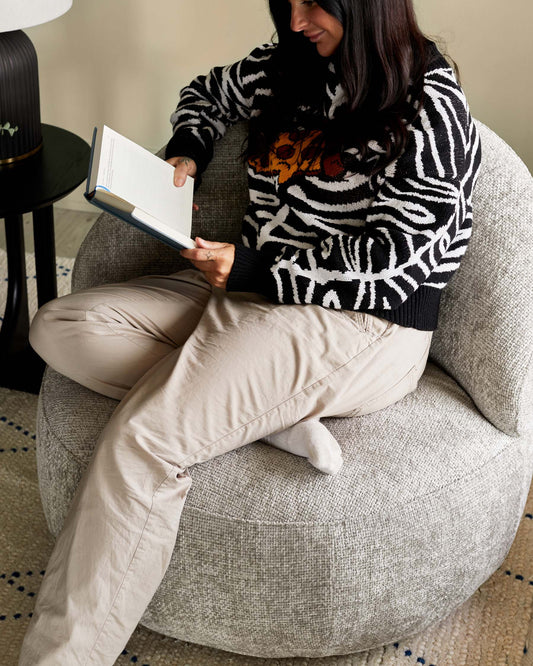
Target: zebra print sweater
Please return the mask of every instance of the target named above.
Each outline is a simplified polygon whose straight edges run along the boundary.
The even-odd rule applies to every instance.
[[[463,92],[448,64],[434,46],[435,56],[424,80],[425,99],[421,113],[408,128],[408,143],[402,155],[375,176],[357,167],[357,150],[346,150],[352,157],[347,171],[340,156],[323,156],[320,151],[321,139],[320,130],[301,130],[281,134],[266,159],[248,161],[248,176],[250,199],[242,224],[242,245],[236,245],[235,260],[226,287],[230,291],[252,291],[261,293],[275,302],[289,304],[317,304],[323,307],[367,312],[404,326],[427,330],[436,329],[441,292],[457,269],[472,232],[472,193],[480,165],[480,140]],[[212,157],[214,143],[231,124],[259,113],[262,97],[271,95],[268,72],[275,44],[268,44],[255,49],[248,57],[228,67],[217,67],[182,90],[177,108],[170,118],[175,132],[167,147],[166,158],[179,155],[192,157],[202,172]],[[332,62],[327,73],[325,118],[333,118],[345,99]],[[369,145],[371,160],[381,149],[375,141]]]

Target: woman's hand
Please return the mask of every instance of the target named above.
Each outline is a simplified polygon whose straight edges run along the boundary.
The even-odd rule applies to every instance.
[[[183,186],[186,180],[186,176],[188,175],[194,178],[197,172],[197,166],[194,160],[188,157],[183,157],[179,156],[177,157],[173,157],[166,160],[168,163],[175,167],[174,174],[174,184],[177,188]]]
[[[198,248],[182,250],[180,255],[190,260],[192,264],[204,274],[209,283],[215,287],[225,288],[235,258],[235,246],[231,244],[207,241],[197,237],[195,240]],[[194,178],[197,172],[197,165],[193,159],[186,157],[173,157],[165,161],[175,167],[174,174],[174,186],[179,187],[184,185],[187,175]],[[193,205],[194,210],[198,210],[198,206]]]
[[[181,250],[180,254],[191,261],[193,265],[201,271],[212,286],[225,289],[229,275],[233,266],[235,255],[235,245],[226,243],[207,241],[197,237],[195,240],[198,248]]]
[[[178,157],[173,157],[166,160],[168,163],[175,167],[174,172],[174,185],[179,188],[185,184],[187,176],[195,177],[197,173],[197,166],[194,160],[188,157],[176,156]],[[193,203],[193,210],[197,211],[199,209],[197,205]]]

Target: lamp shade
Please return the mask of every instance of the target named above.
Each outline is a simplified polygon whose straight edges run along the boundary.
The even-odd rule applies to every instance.
[[[72,0],[0,0],[0,32],[8,32],[33,26],[53,20],[69,10],[72,5]]]

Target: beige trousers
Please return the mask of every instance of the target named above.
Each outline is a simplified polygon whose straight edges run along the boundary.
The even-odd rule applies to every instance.
[[[364,313],[331,310],[313,305],[275,305],[257,295],[212,290],[199,272],[188,270],[169,276],[154,276],[80,292],[50,302],[39,311],[31,327],[30,341],[38,353],[55,369],[94,390],[121,401],[101,435],[75,497],[48,564],[20,657],[21,666],[112,665],[121,653],[165,573],[174,548],[182,509],[191,482],[187,468],[310,418],[363,414],[383,408],[414,390],[426,362],[432,333],[398,326]]]

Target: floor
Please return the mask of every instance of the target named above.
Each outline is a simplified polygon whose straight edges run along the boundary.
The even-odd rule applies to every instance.
[[[61,257],[75,257],[80,246],[83,240],[99,215],[98,211],[94,213],[75,211],[54,207],[54,219],[56,246],[56,256]],[[24,223],[25,246],[26,252],[33,252],[34,248],[33,237],[33,228],[31,214],[23,215]],[[0,248],[5,249],[5,234],[4,225],[0,223]]]

